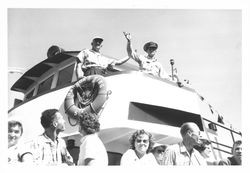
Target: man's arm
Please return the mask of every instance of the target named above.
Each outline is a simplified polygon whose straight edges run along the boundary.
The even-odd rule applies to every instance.
[[[131,41],[132,38],[130,33],[124,32],[123,32],[125,37],[127,40],[127,52],[129,57],[133,59],[137,62],[140,63],[140,61],[139,57],[135,51],[133,49]]]
[[[127,57],[121,58],[122,59],[112,61],[110,65],[114,66],[115,65],[121,65],[126,62],[130,59],[130,56],[125,56]]]
[[[83,60],[85,55],[84,56],[84,51],[82,51],[77,55],[77,59],[76,72],[76,76],[78,81],[79,79],[83,78],[84,74],[84,72],[82,70],[83,61],[82,63]]]

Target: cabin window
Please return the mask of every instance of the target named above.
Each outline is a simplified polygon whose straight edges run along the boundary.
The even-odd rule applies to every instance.
[[[177,127],[181,127],[182,124],[186,122],[195,122],[199,127],[201,131],[204,131],[200,114],[196,114],[179,110],[153,105],[146,104],[134,102],[131,102],[129,106],[129,112],[128,119],[131,120],[146,122],[160,124],[172,126]]]
[[[51,89],[52,79],[53,81],[53,76],[50,77],[41,83],[40,84],[38,90],[37,95],[42,93]]]
[[[74,68],[74,64],[71,65],[61,70],[59,73],[57,84],[57,87],[65,84],[71,83],[73,72]]]
[[[26,95],[26,99],[28,99],[32,97],[34,92],[34,89]]]

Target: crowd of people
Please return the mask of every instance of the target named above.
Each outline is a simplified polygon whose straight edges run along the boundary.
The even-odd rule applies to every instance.
[[[50,109],[43,111],[40,119],[44,132],[28,143],[20,143],[19,141],[23,133],[23,126],[19,121],[11,120],[8,123],[8,164],[23,164],[46,165],[65,165],[72,166],[76,165],[83,166],[107,166],[109,161],[107,152],[105,147],[98,135],[100,128],[100,124],[97,116],[93,113],[82,113],[79,123],[79,132],[82,136],[80,148],[74,151],[78,153],[78,158],[73,158],[68,150],[71,146],[67,146],[64,140],[58,136],[60,132],[65,131],[65,121],[58,109]],[[182,142],[172,145],[166,145],[155,142],[152,134],[143,129],[137,130],[133,133],[129,139],[130,148],[122,155],[120,162],[120,166],[145,165],[220,165],[241,165],[242,141],[240,140],[235,141],[232,150],[232,156],[221,160],[214,160],[211,156],[211,143],[209,140],[201,138],[199,126],[192,122],[186,122],[181,126],[180,131],[182,138]],[[69,140],[68,144],[73,142]]]
[[[107,152],[105,147],[98,135],[100,128],[100,124],[98,119],[95,114],[85,112],[80,116],[79,125],[79,132],[82,136],[80,148],[75,148],[74,141],[67,141],[67,146],[65,141],[57,135],[61,132],[65,130],[65,121],[58,109],[48,109],[42,112],[41,119],[41,124],[44,129],[44,132],[28,143],[22,145],[19,141],[23,133],[23,126],[19,121],[11,120],[8,123],[8,164],[15,164],[56,165],[65,165],[72,166],[76,165],[107,166],[109,161]],[[199,126],[192,122],[187,122],[182,125],[180,129],[180,133],[182,137],[182,142],[169,146],[155,142],[152,135],[143,129],[135,131],[131,136],[129,140],[130,147],[121,157],[120,165],[124,166],[133,165],[241,165],[241,160],[242,144],[241,140],[235,142],[232,148],[232,156],[218,161],[211,158],[211,142],[205,139],[201,139]],[[150,41],[143,46],[143,50],[148,54],[140,55],[132,48],[132,38],[130,33],[124,32],[124,35],[127,41],[127,50],[128,56],[118,60],[108,58],[101,54],[100,50],[102,46],[103,38],[95,37],[91,43],[92,48],[82,50],[78,55],[76,70],[77,78],[80,79],[86,76],[97,74],[103,75],[107,73],[107,70],[115,65],[120,65],[126,62],[131,58],[139,64],[139,71],[165,79],[169,78],[163,67],[156,57],[156,52],[158,47],[157,43]],[[78,156],[73,158],[71,155]],[[69,152],[68,149],[74,149]]]

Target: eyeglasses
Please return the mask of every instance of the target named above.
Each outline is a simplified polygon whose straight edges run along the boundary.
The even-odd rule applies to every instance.
[[[148,143],[149,141],[150,140],[145,140],[137,139],[136,142],[139,143],[143,142],[144,143]]]

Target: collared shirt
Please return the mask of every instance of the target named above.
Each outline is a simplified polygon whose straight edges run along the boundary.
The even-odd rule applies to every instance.
[[[54,140],[53,142],[44,132],[43,134],[37,137],[37,139],[33,140],[31,144],[31,147],[33,152],[33,156],[36,164],[49,165],[59,165],[63,163],[69,162],[73,162],[73,160],[66,148],[66,145],[64,140],[60,138],[56,138],[55,142]]]
[[[96,66],[104,68],[107,68],[109,64],[111,64],[114,60],[111,59],[104,56],[98,52],[96,52],[90,49],[85,49],[81,51],[77,56],[79,60],[82,64],[82,68],[84,69],[90,67]]]
[[[164,164],[167,165],[203,165],[207,165],[206,161],[205,160],[197,150],[195,149],[192,150],[191,154],[189,154],[189,153],[183,143],[183,142],[176,144],[168,147],[165,153],[164,160]]]
[[[90,134],[85,136],[81,139],[81,143],[79,155],[78,165],[85,165],[85,161],[88,157],[89,158],[94,160],[93,166],[108,166],[108,157],[106,149],[104,145],[100,139],[97,134]]]
[[[14,164],[21,163],[22,161],[23,154],[24,155],[28,153],[30,153],[31,155],[31,151],[27,148],[26,148],[24,144],[19,144],[19,143],[9,148],[8,149],[8,163],[10,164]]]
[[[121,163],[122,167],[124,165],[128,166],[137,165],[142,165],[146,166],[144,165],[150,166],[152,165],[157,166],[158,164],[153,154],[151,153],[145,154],[142,158],[138,158],[138,157],[135,152],[136,151],[132,149],[128,149],[123,155],[121,159]]]
[[[139,71],[153,75],[159,77],[164,78],[168,78],[167,75],[167,74],[163,68],[160,62],[155,58],[152,59],[147,57],[147,56],[142,55],[138,55],[137,53],[133,51],[131,55],[134,60],[139,64]]]

